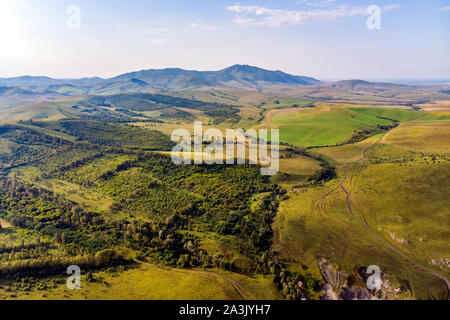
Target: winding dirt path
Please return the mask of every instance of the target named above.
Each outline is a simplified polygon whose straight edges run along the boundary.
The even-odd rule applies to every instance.
[[[363,228],[367,231],[373,236],[383,245],[388,249],[400,256],[404,259],[417,267],[421,270],[429,273],[439,278],[445,282],[447,286],[447,300],[450,300],[450,282],[448,279],[437,272],[423,265],[412,259],[407,255],[386,241],[382,238],[365,222],[358,218],[353,209],[351,193],[345,187],[345,183],[348,178],[349,174],[347,168],[344,167],[345,177],[341,184],[342,191],[346,194],[347,204],[348,211],[351,215],[359,224]]]
[[[368,232],[379,242],[386,248],[392,252],[400,256],[407,261],[415,266],[420,270],[431,274],[439,278],[445,282],[447,287],[447,300],[450,300],[450,281],[445,277],[434,270],[427,267],[412,259],[407,255],[386,241],[373,230],[364,219],[359,218],[357,214],[355,214],[354,208],[356,207],[352,199],[351,192],[345,186],[345,184],[349,178],[349,170],[344,166],[343,168],[345,175],[339,186],[326,194],[318,200],[313,202],[312,209],[316,207],[321,211],[318,212],[322,215],[327,215],[326,210],[325,202],[327,198],[336,193],[337,190],[341,189],[341,191],[345,193],[346,197],[347,209],[353,219],[364,229]],[[361,159],[357,161],[357,163],[367,158],[369,153],[378,145],[382,142],[384,138],[391,130],[390,130],[383,134],[377,142],[363,150],[363,154]]]
[[[311,209],[311,210],[314,215],[315,211],[319,217],[323,217],[328,215],[326,211],[326,200],[331,196],[337,195],[337,191],[342,188],[343,183],[346,181],[347,177],[345,177],[341,184],[327,193],[319,199],[312,202]],[[355,162],[359,162],[367,158],[370,151],[371,151],[378,145],[382,142],[384,138],[392,129],[384,133],[377,142],[369,146],[363,150],[363,152],[362,157],[358,160]]]
[[[214,273],[209,271],[193,270],[188,270],[169,267],[164,267],[164,269],[175,271],[182,273],[192,274],[193,273],[197,274],[201,274],[210,276],[219,277],[224,279],[228,281],[233,287],[243,300],[256,300],[256,298],[250,293],[246,292],[238,282],[230,277],[229,277],[225,275]],[[144,264],[149,265],[153,267],[155,267],[155,265],[148,262],[141,261],[136,259],[133,259],[135,263],[140,264]]]

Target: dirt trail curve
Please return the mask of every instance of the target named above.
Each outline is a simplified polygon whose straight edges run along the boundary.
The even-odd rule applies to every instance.
[[[439,278],[445,282],[447,286],[447,299],[450,300],[450,283],[448,279],[437,272],[423,265],[412,259],[407,255],[393,246],[382,238],[373,230],[370,227],[366,222],[364,222],[355,215],[353,210],[351,193],[345,188],[345,183],[348,178],[348,170],[344,166],[345,177],[341,183],[342,191],[346,194],[348,211],[351,215],[360,225],[362,227],[378,240],[382,244],[387,248],[398,255],[399,255],[407,261],[414,265],[423,271],[427,272]]]
[[[327,216],[326,207],[326,201],[329,197],[337,195],[338,190],[342,188],[342,182],[341,184],[324,195],[319,199],[312,202],[311,209],[312,214],[317,212],[318,218]],[[369,152],[373,150],[376,146],[382,142],[385,137],[391,130],[389,130],[383,134],[377,141],[377,142],[369,146],[363,150],[363,152],[362,157],[358,160],[355,162],[359,162],[367,158]]]
[[[362,158],[361,158],[356,162],[359,162],[367,158],[370,151],[371,151],[383,141],[389,132],[391,132],[392,129],[391,129],[387,131],[380,137],[377,142],[371,145],[363,150],[363,154]]]
[[[169,267],[164,267],[164,269],[172,270],[183,273],[194,273],[218,277],[222,278],[228,281],[233,287],[243,300],[256,300],[256,299],[251,293],[245,292],[241,285],[235,280],[228,276],[215,273],[207,271],[195,270],[188,270],[180,269]],[[135,259],[133,259],[135,263],[140,264],[145,264],[150,265],[154,267],[156,265],[146,262]]]
[[[447,299],[450,300],[450,281],[445,277],[432,269],[429,268],[412,259],[407,255],[383,239],[362,219],[358,218],[353,209],[354,205],[352,202],[351,192],[345,188],[345,184],[350,176],[347,168],[343,167],[345,174],[345,176],[340,185],[340,186],[330,191],[321,198],[313,203],[312,208],[313,210],[317,202],[321,214],[326,214],[326,208],[324,204],[327,198],[334,193],[340,188],[346,195],[347,207],[348,211],[353,219],[358,222],[359,225],[367,231],[384,246],[392,252],[400,256],[404,259],[417,267],[422,271],[427,272],[439,278],[445,282],[447,287]],[[382,136],[377,142],[363,150],[363,155],[359,162],[367,158],[370,151],[372,151],[377,145],[381,143],[390,130],[383,134]]]

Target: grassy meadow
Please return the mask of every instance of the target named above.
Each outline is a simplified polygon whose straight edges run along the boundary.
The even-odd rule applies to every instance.
[[[323,278],[318,265],[318,258],[326,258],[335,269],[348,275],[345,284],[351,288],[365,288],[364,278],[357,271],[370,265],[379,265],[386,276],[386,297],[392,299],[447,299],[449,294],[444,280],[449,278],[450,203],[448,199],[450,124],[448,111],[421,105],[423,110],[402,105],[372,106],[373,97],[358,95],[370,105],[314,100],[264,92],[201,90],[158,91],[142,94],[79,97],[55,102],[17,107],[1,112],[0,141],[0,299],[270,299],[322,299]],[[280,128],[280,170],[274,177],[263,177],[257,165],[175,166],[170,159],[170,136],[174,129],[183,128],[193,131],[193,120],[203,120],[204,130],[211,128]],[[83,262],[82,290],[66,290],[64,269],[66,263]],[[354,99],[355,95],[338,94],[340,99]],[[298,280],[306,284],[298,288]]]
[[[346,107],[339,105],[322,104],[319,107],[296,110],[295,109],[283,110],[284,112],[273,113],[266,116],[266,122],[271,127],[280,129],[280,141],[302,147],[321,146],[327,146],[342,143],[349,139],[355,131],[379,125],[386,126],[398,121],[409,120],[421,115],[421,112],[396,109],[373,108],[359,107]]]
[[[152,300],[238,300],[247,299],[274,300],[282,298],[270,278],[260,276],[252,278],[232,273],[215,270],[206,271],[198,270],[188,270],[176,269],[141,263],[131,268],[125,270],[119,269],[97,272],[82,277],[82,289],[69,290],[66,285],[57,279],[49,279],[45,283],[45,289],[25,290],[21,287],[13,293],[9,291],[15,284],[2,282],[4,290],[0,290],[0,298],[9,299],[37,300],[41,299],[56,300]]]
[[[290,198],[283,202],[275,223],[275,246],[279,251],[281,259],[295,268],[311,270],[312,274],[318,274],[317,257],[325,257],[353,279],[357,276],[354,271],[361,266],[375,264],[392,276],[390,282],[395,287],[407,286],[410,298],[427,299],[447,299],[448,293],[444,281],[430,272],[431,270],[448,279],[450,272],[448,264],[450,248],[446,240],[450,233],[450,226],[445,222],[450,221],[450,204],[448,199],[449,159],[450,150],[448,146],[450,127],[446,121],[417,122],[413,121],[403,123],[385,134],[379,134],[357,143],[327,148],[313,149],[332,161],[338,167],[338,178],[320,186],[291,188]],[[351,212],[349,212],[347,197],[342,185],[350,195]],[[405,118],[404,114],[398,112],[397,116]]]

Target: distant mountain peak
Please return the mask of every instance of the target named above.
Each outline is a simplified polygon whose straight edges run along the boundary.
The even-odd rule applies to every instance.
[[[254,66],[253,66],[246,64],[237,64],[233,65],[222,70],[236,70],[249,71],[260,70],[264,70],[264,69]]]
[[[274,85],[285,85],[292,86],[317,84],[321,82],[311,77],[295,76],[279,71],[272,71],[245,64],[236,64],[221,70],[215,71],[202,71],[188,70],[177,68],[155,69],[144,70],[127,73],[108,79],[97,78],[69,79],[54,79],[46,77],[38,77],[28,76],[0,79],[0,85],[20,87],[27,90],[34,90],[45,91],[51,86],[75,86],[75,90],[68,90],[66,87],[57,90],[69,95],[82,92],[90,94],[107,94],[125,92],[142,92],[154,89],[195,89],[205,87],[219,87],[239,89],[258,89]]]

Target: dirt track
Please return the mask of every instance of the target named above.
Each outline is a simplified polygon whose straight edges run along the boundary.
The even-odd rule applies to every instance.
[[[344,186],[349,178],[349,170],[344,165],[343,169],[345,174],[345,178],[341,181],[340,186],[334,189],[312,204],[312,210],[313,214],[317,209],[321,216],[327,215],[325,203],[326,199],[332,195],[336,195],[339,189],[346,194],[347,209],[352,219],[353,219],[364,229],[368,232],[379,242],[386,248],[397,255],[398,255],[415,266],[420,270],[431,274],[439,278],[445,282],[447,287],[447,300],[450,300],[450,283],[448,279],[437,272],[423,265],[412,259],[407,255],[380,237],[368,224],[363,217],[358,217],[354,210],[355,206],[354,201],[352,201],[351,191],[350,191]],[[363,156],[358,162],[367,158],[370,151],[372,151],[378,144],[382,142],[388,131],[374,144],[366,148],[363,152]]]
[[[450,300],[450,283],[447,278],[446,278],[437,272],[423,265],[412,259],[407,255],[393,246],[383,239],[373,230],[370,227],[366,222],[358,218],[353,209],[351,193],[345,187],[345,183],[348,178],[348,170],[344,166],[345,177],[341,184],[342,191],[346,194],[348,210],[354,220],[355,219],[358,223],[362,227],[378,240],[378,241],[388,249],[400,256],[423,271],[427,272],[439,278],[445,282],[447,286],[447,300]]]
[[[174,270],[175,271],[183,273],[193,273],[211,276],[218,277],[220,277],[228,281],[233,287],[243,300],[256,300],[256,298],[250,293],[246,293],[240,284],[236,281],[230,277],[223,275],[207,271],[195,270],[191,270],[181,269],[169,267],[164,267],[164,269]],[[147,264],[153,266],[155,266],[153,264],[135,259],[134,258],[134,262],[138,264]]]

